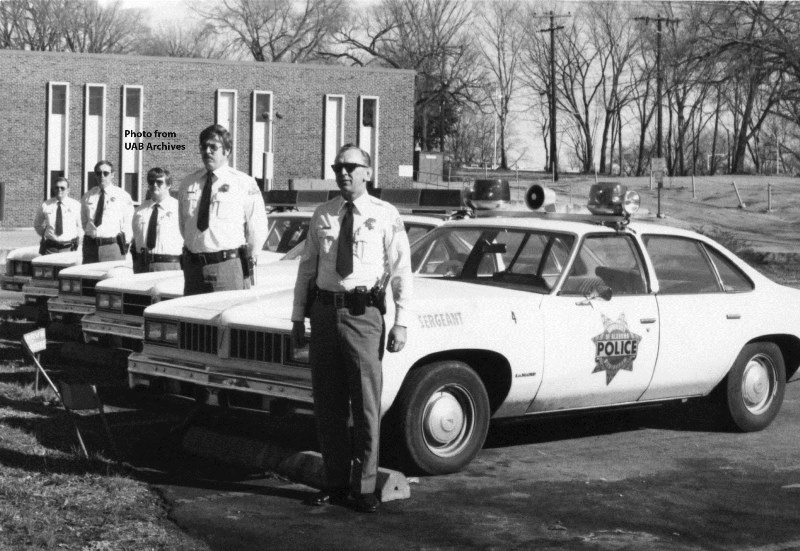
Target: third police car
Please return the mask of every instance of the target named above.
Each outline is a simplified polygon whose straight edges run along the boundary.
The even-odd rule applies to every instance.
[[[627,219],[623,211],[636,210],[636,195],[617,184],[595,186],[590,204],[596,215],[537,214],[522,216],[512,212],[445,223],[412,245],[412,265],[415,273],[414,322],[408,328],[408,345],[399,353],[385,355],[382,403],[384,429],[393,433],[391,440],[417,470],[430,473],[450,473],[465,466],[481,449],[491,419],[644,404],[696,397],[714,399],[730,425],[746,432],[767,427],[781,407],[787,379],[800,364],[800,292],[767,279],[716,242],[696,233],[651,222]],[[145,312],[146,337],[143,351],[128,358],[130,385],[153,385],[231,405],[241,402],[266,407],[282,402],[311,405],[312,397],[307,351],[294,348],[290,343],[292,291],[283,291],[215,313],[185,298],[149,307]],[[500,185],[500,196],[475,197],[477,206],[496,206],[509,196]],[[539,188],[531,202],[538,206],[545,193]]]

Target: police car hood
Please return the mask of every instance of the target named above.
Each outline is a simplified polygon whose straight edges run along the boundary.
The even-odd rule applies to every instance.
[[[178,298],[160,302],[150,306],[145,311],[145,316],[179,320],[189,322],[208,322],[213,320],[227,309],[243,304],[257,302],[276,291],[269,289],[248,289],[250,290],[227,291],[217,292]]]
[[[36,246],[31,246],[18,248],[11,251],[7,256],[6,261],[29,261],[39,256],[39,245],[34,245]]]
[[[68,252],[56,253],[38,256],[32,260],[32,265],[35,266],[73,266],[82,262],[82,251],[68,251]]]
[[[151,289],[151,293],[153,297],[160,297],[161,300],[174,299],[174,298],[183,297],[184,287],[184,278],[182,274],[180,277],[175,277],[161,280],[154,283]]]
[[[112,277],[101,282],[96,286],[96,290],[110,291],[149,295],[155,284],[168,280],[177,279],[182,287],[183,283],[183,272],[180,270],[168,270],[170,271],[150,272]]]
[[[132,263],[129,258],[122,260],[107,261],[95,263],[74,265],[64,269],[59,272],[59,277],[75,277],[99,279],[104,279],[108,277],[114,277],[114,275],[121,275],[132,274]]]

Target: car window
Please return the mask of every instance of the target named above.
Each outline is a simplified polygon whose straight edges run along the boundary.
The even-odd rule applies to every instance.
[[[458,279],[494,285],[530,288],[537,292],[548,292],[560,276],[568,258],[574,242],[574,236],[524,230],[510,230],[498,228],[470,229],[440,228],[423,237],[412,249],[412,266],[415,272],[421,275]]]
[[[645,294],[647,290],[646,278],[640,258],[631,235],[590,235],[585,238],[561,290],[561,295],[578,295],[582,296],[601,291],[608,286],[612,291],[612,296]]]
[[[643,240],[647,251],[651,259],[659,282],[660,294],[698,294],[720,292],[720,286],[712,265],[702,243],[696,240],[682,237],[654,235],[644,235]]]
[[[732,262],[718,251],[711,247],[704,245],[709,254],[718,272],[724,288],[725,292],[744,292],[753,290],[754,286],[751,280]]]
[[[405,227],[408,238],[410,244],[415,242],[431,230],[431,226],[427,225],[415,224],[406,222]]]
[[[310,219],[276,219],[270,226],[267,239],[264,245],[263,250],[272,252],[285,253],[289,251],[296,245],[304,240],[307,235]]]

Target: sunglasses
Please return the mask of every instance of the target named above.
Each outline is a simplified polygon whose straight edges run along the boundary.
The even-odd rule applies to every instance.
[[[95,174],[98,176],[108,177],[111,173],[110,171],[101,171],[97,170],[99,171],[95,171]]]
[[[358,167],[369,168],[365,165],[356,163],[339,163],[331,165],[332,170],[336,173],[341,173],[344,169],[349,173],[354,172]]]

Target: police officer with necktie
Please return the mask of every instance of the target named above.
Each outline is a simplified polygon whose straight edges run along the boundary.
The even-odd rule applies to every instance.
[[[215,291],[244,289],[249,287],[248,272],[254,268],[250,261],[262,247],[267,237],[267,215],[261,192],[253,177],[228,166],[232,143],[230,132],[221,125],[212,125],[202,131],[199,140],[201,157],[205,168],[192,173],[181,182],[179,194],[180,212],[180,227],[184,240],[183,268],[185,285],[183,294],[190,295]]]
[[[149,198],[136,209],[133,219],[133,239],[132,248],[134,273],[174,270],[181,270],[180,264],[183,242],[180,231],[178,201],[170,195],[172,180],[169,171],[156,166],[148,171],[147,176]]]
[[[360,512],[376,512],[379,503],[375,494],[379,441],[385,303],[382,283],[387,280],[396,306],[393,326],[388,335],[387,350],[398,353],[405,345],[412,285],[409,243],[402,220],[395,206],[367,194],[367,183],[372,177],[371,156],[353,144],[346,144],[338,151],[333,168],[341,196],[320,205],[312,216],[295,287],[292,338],[297,347],[306,345],[304,317],[309,317],[311,327],[310,358],[314,404],[319,440],[326,471],[326,487],[307,501],[310,505],[345,504]],[[353,423],[352,436],[347,426],[351,408]]]
[[[133,202],[128,192],[114,184],[114,169],[111,161],[101,160],[95,165],[94,172],[99,184],[85,193],[82,199],[81,218],[85,234],[82,252],[84,264],[122,259],[126,256],[132,237],[132,220],[134,209]]]
[[[80,202],[68,196],[69,184],[66,177],[57,177],[52,186],[51,193],[52,197],[43,203],[35,215],[33,224],[35,230],[41,238],[39,254],[48,254],[73,250],[77,250],[82,233],[81,220],[81,206]]]

